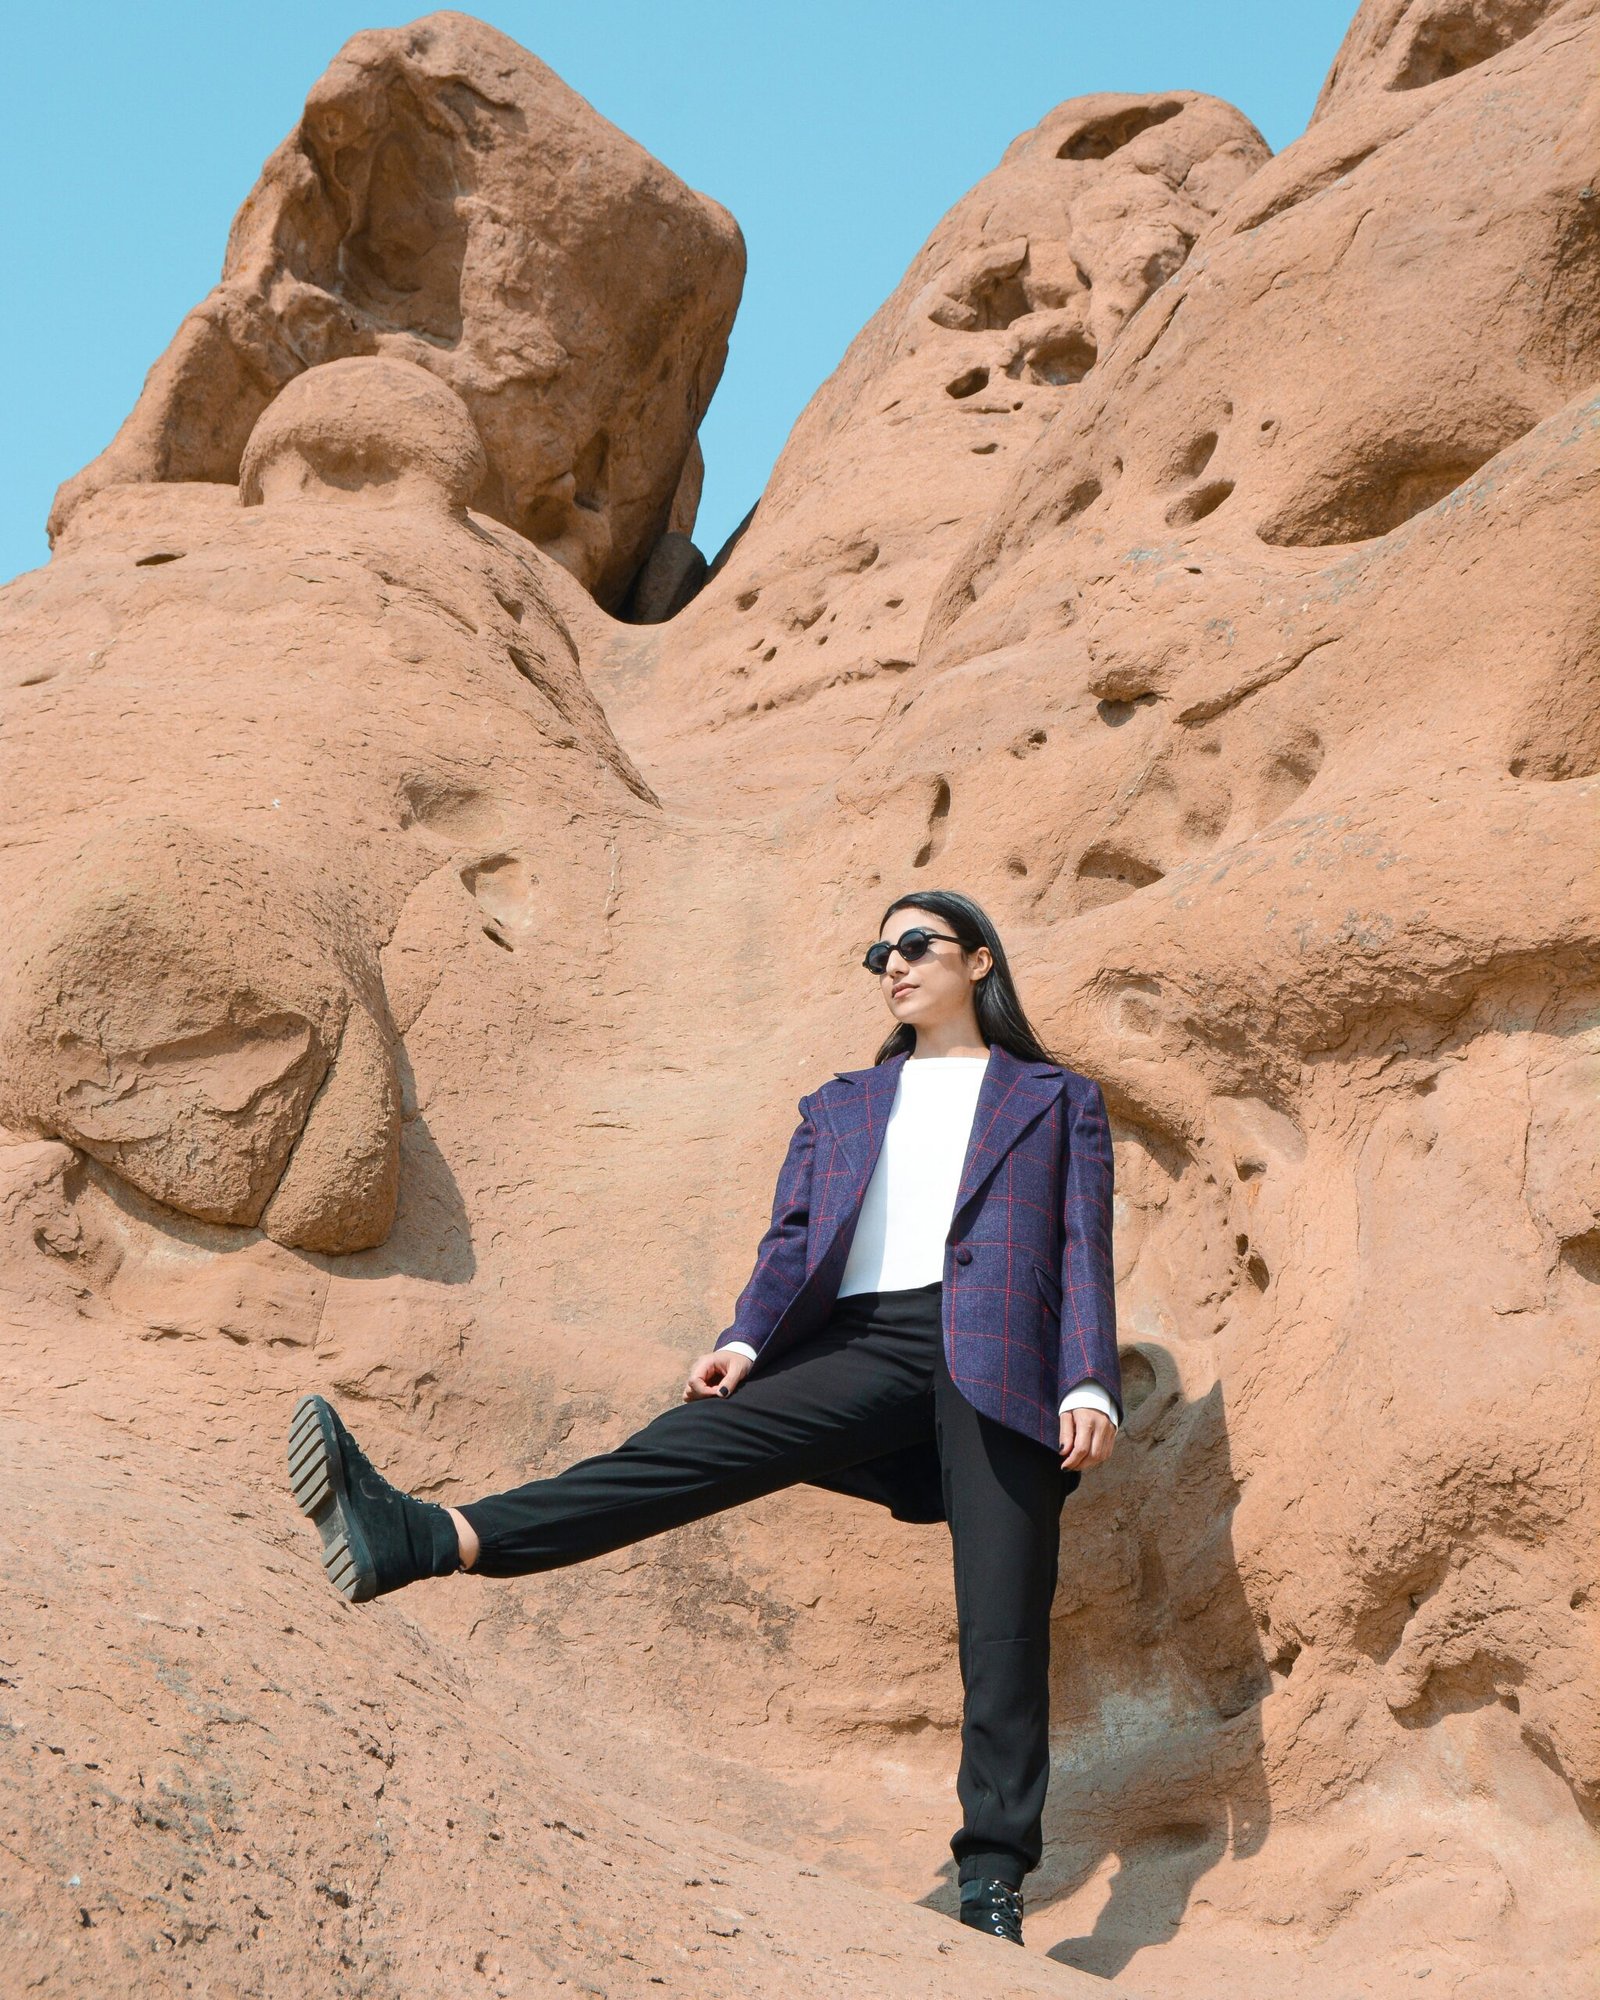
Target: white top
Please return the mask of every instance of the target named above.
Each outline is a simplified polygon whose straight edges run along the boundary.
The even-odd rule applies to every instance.
[[[904,1061],[878,1158],[866,1189],[838,1295],[907,1289],[938,1283],[944,1278],[946,1244],[979,1095],[987,1068],[987,1057],[929,1057]]]
[[[908,1289],[943,1281],[948,1236],[988,1057],[910,1058],[903,1062],[881,1149],[868,1184],[838,1295]],[[1070,1389],[1060,1402],[1060,1412],[1081,1408],[1098,1410],[1116,1422],[1119,1415],[1107,1391],[1092,1379]],[[756,1360],[754,1348],[735,1340],[725,1345]]]

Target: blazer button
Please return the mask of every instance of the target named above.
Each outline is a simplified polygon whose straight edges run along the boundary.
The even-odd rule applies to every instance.
[[[971,1263],[973,1254],[969,1246],[963,1245],[955,1250],[955,1259],[956,1263],[963,1266]]]

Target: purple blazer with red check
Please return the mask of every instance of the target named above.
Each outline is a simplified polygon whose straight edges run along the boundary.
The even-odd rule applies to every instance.
[[[1112,1264],[1113,1162],[1104,1096],[1095,1081],[1055,1064],[1021,1061],[995,1043],[990,1050],[947,1240],[942,1301],[946,1360],[952,1380],[977,1410],[1057,1450],[1060,1396],[1087,1379],[1098,1381],[1121,1407]],[[832,1310],[905,1060],[901,1055],[869,1069],[841,1072],[799,1102],[801,1119],[780,1172],[770,1226],[761,1240],[753,1273],[736,1303],[734,1322],[716,1342],[745,1341],[762,1357],[775,1355],[819,1329]]]

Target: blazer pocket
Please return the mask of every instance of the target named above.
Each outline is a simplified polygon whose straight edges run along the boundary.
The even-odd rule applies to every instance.
[[[1059,1317],[1062,1305],[1062,1287],[1059,1277],[1042,1265],[1035,1263],[1033,1269],[1038,1290],[1051,1313]]]

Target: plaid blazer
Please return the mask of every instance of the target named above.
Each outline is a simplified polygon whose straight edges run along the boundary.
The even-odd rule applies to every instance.
[[[996,1044],[991,1047],[947,1239],[942,1299],[945,1353],[952,1380],[977,1410],[1057,1451],[1060,1397],[1086,1379],[1097,1381],[1121,1403],[1112,1266],[1113,1162],[1104,1096],[1094,1080],[1056,1065],[1021,1061]],[[779,1176],[771,1220],[730,1325],[716,1345],[741,1339],[763,1356],[776,1354],[820,1328],[834,1306],[864,1196],[879,1154],[904,1056],[870,1068],[840,1073],[799,1102],[801,1118]]]

